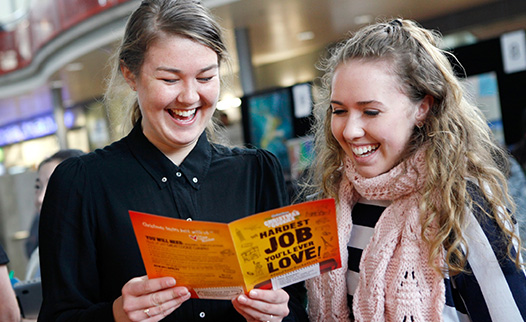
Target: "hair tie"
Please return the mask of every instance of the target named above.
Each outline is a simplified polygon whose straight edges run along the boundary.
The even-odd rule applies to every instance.
[[[399,19],[395,19],[390,22],[389,23],[390,25],[395,26],[403,27],[402,21]]]
[[[387,34],[395,33],[398,29],[403,27],[402,21],[399,19],[394,19],[387,24],[384,29]]]

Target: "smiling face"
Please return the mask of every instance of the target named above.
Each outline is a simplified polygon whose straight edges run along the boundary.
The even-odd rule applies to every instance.
[[[358,173],[365,177],[375,177],[388,171],[400,162],[415,126],[419,121],[423,121],[429,109],[431,99],[428,95],[420,102],[413,102],[401,91],[400,80],[395,74],[390,71],[390,61],[377,61],[357,60],[353,59],[337,67],[334,75],[331,96],[331,106],[332,110],[331,127],[332,133],[344,151],[352,160]]]
[[[219,94],[220,83],[219,76],[218,55],[210,48],[188,38],[177,36],[167,36],[159,39],[150,46],[140,70],[139,75],[133,75],[124,65],[122,68],[123,74],[129,85],[136,90],[142,116],[142,128],[145,135],[151,142],[177,164],[180,164],[195,145],[199,137],[205,129],[213,115]]]

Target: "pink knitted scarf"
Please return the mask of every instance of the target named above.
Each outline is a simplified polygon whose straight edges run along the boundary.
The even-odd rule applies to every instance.
[[[365,178],[356,173],[352,161],[347,157],[344,164],[346,178],[342,179],[339,192],[338,221],[342,268],[322,275],[306,282],[309,293],[309,314],[311,321],[349,321],[349,312],[347,302],[346,276],[348,256],[347,245],[352,228],[351,209],[360,197],[370,200],[387,200],[392,202],[384,211],[376,225],[373,237],[363,253],[361,258],[359,284],[353,298],[353,310],[356,321],[404,321],[411,322],[442,321],[442,312],[445,302],[445,288],[442,276],[428,264],[430,248],[421,238],[420,213],[418,203],[420,196],[418,190],[422,188],[425,178],[424,151],[419,151],[413,157],[397,166],[386,173],[373,178]],[[436,264],[442,267],[444,257],[440,256]]]

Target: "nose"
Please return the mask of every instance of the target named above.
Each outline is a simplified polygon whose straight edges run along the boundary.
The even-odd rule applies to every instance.
[[[354,118],[350,116],[347,120],[343,133],[343,138],[344,136],[345,140],[350,141],[363,137],[365,134],[364,126],[359,118]]]
[[[198,86],[192,81],[188,81],[183,84],[181,91],[178,96],[178,102],[184,105],[191,105],[195,103],[199,100]]]

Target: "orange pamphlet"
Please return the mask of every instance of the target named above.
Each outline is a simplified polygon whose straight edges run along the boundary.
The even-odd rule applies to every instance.
[[[230,299],[254,288],[277,289],[317,276],[325,272],[341,267],[335,206],[334,199],[323,199],[284,207],[246,217],[227,224],[202,221],[189,221],[130,211],[129,212],[143,260],[149,278],[172,276],[176,279],[177,285],[187,286],[194,298],[221,299]]]

